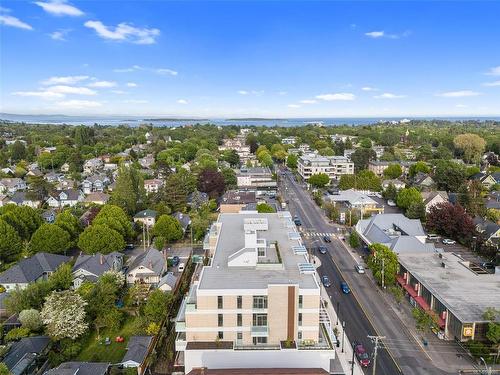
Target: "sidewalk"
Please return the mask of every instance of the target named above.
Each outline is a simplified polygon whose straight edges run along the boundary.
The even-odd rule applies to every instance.
[[[342,341],[343,329],[341,324],[335,325],[337,321],[337,315],[333,307],[334,303],[331,300],[326,290],[319,279],[318,274],[317,276],[321,291],[321,298],[324,303],[326,302],[326,311],[329,317],[332,327],[332,329],[336,327],[339,333],[337,339],[340,343],[340,346],[335,348],[336,355],[340,361],[345,374],[351,374],[351,370],[353,354],[352,344],[350,342],[346,334],[344,337],[344,352],[342,352]],[[356,358],[354,361],[354,375],[365,375]],[[315,266],[317,269],[321,264],[319,258],[315,257]]]

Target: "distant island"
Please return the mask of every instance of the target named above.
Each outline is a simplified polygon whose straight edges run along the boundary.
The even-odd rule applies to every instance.
[[[209,119],[197,118],[151,118],[149,119],[144,119],[141,121],[161,121],[170,122],[189,121],[210,121]]]
[[[257,117],[253,118],[231,118],[225,120],[227,121],[287,121],[287,119],[283,118],[262,118]]]

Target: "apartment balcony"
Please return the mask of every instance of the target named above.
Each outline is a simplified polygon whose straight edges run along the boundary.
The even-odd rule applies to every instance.
[[[176,337],[175,344],[175,350],[178,351],[185,351],[187,344],[186,337],[186,333],[184,332],[179,332]]]
[[[269,335],[269,330],[268,326],[252,326],[251,329],[251,337],[268,337]]]

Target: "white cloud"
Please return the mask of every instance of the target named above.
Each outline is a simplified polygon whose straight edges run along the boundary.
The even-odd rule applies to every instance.
[[[96,95],[96,92],[86,87],[78,87],[62,85],[59,85],[55,86],[51,86],[47,88],[47,91],[62,94],[67,94],[86,95]]]
[[[66,95],[63,94],[49,91],[20,91],[16,92],[13,92],[12,95],[20,96],[25,97],[38,97],[44,99],[57,99],[62,98]]]
[[[184,99],[181,99],[177,100],[178,105],[179,104],[184,104],[182,105],[188,104],[188,101]]]
[[[132,104],[144,104],[148,103],[148,100],[138,99],[131,99],[127,100],[124,100],[123,103]]]
[[[3,25],[22,29],[29,30],[33,30],[33,27],[30,25],[13,16],[4,14],[0,14],[0,24]],[[3,7],[3,11],[6,11],[5,7],[4,9]]]
[[[126,92],[122,90],[111,90],[109,91],[115,94],[120,94],[118,95],[126,94]]]
[[[39,1],[34,3],[40,6],[45,11],[53,15],[60,16],[80,16],[84,15],[84,12],[74,6],[69,4],[64,0],[50,0],[52,1],[43,2]]]
[[[288,104],[288,108],[300,108],[301,106],[297,104]]]
[[[278,95],[283,96],[288,94],[288,92],[286,91],[280,91],[279,90]]]
[[[104,25],[101,21],[86,21],[83,25],[89,28],[94,29],[99,36],[105,39],[115,41],[126,41],[137,44],[152,44],[156,43],[156,39],[160,34],[160,30],[155,28],[138,28],[126,23],[121,23],[114,27]]]
[[[325,94],[317,95],[316,98],[320,100],[329,101],[351,101],[355,99],[355,95],[351,93],[336,93],[332,94]]]
[[[367,86],[363,87],[360,89],[363,91],[378,91],[378,89],[373,87]]]
[[[240,90],[236,92],[241,95],[253,95],[260,96],[264,94],[264,91],[262,90]]]
[[[497,67],[493,67],[486,73],[487,75],[500,76],[500,66],[495,66]]]
[[[301,100],[300,103],[305,104],[312,104],[317,103],[317,101],[312,99],[304,99],[306,100]]]
[[[249,93],[248,91],[244,90],[239,90],[237,93],[241,95],[248,95]]]
[[[139,86],[135,83],[133,82],[129,82],[125,85],[128,87],[136,87]]]
[[[405,95],[399,95],[391,93],[382,93],[384,94],[374,96],[373,98],[378,99],[395,99],[404,98],[407,96]]]
[[[88,85],[89,87],[100,88],[109,88],[114,87],[117,85],[116,82],[110,81],[95,81],[97,82],[93,82]]]
[[[456,104],[455,107],[458,108],[466,108],[469,106],[462,104]]]
[[[178,72],[171,69],[165,68],[159,68],[155,69],[151,69],[156,73],[162,75],[168,75],[177,76],[178,74]]]
[[[465,97],[470,97],[477,96],[481,95],[481,93],[470,90],[461,90],[457,91],[445,92],[436,94],[436,96],[444,97],[448,98]]]
[[[376,31],[366,32],[364,35],[370,38],[376,39],[383,38],[394,39],[398,39],[402,37],[406,37],[410,35],[412,33],[411,32],[407,30],[400,34],[389,34],[382,30],[378,31]]]
[[[53,32],[49,34],[50,36],[53,40],[62,41],[66,41],[66,35],[71,31],[66,29],[62,29]]]
[[[78,83],[85,80],[89,79],[91,77],[84,75],[80,75],[78,76],[54,76],[47,79],[41,82],[44,85],[56,85],[61,84],[70,85]]]
[[[70,100],[66,101],[63,101],[55,103],[60,107],[67,109],[82,109],[89,108],[102,107],[102,102],[83,100]]]
[[[500,86],[500,80],[496,81],[483,83],[483,86],[490,87]]]

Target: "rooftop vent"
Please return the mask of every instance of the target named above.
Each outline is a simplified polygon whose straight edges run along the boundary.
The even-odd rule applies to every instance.
[[[300,273],[303,274],[313,274],[315,273],[315,269],[313,265],[310,263],[299,263],[298,265]]]
[[[303,255],[307,254],[307,250],[305,246],[301,245],[297,245],[299,246],[292,246],[292,248],[294,252],[294,254],[299,255]]]

